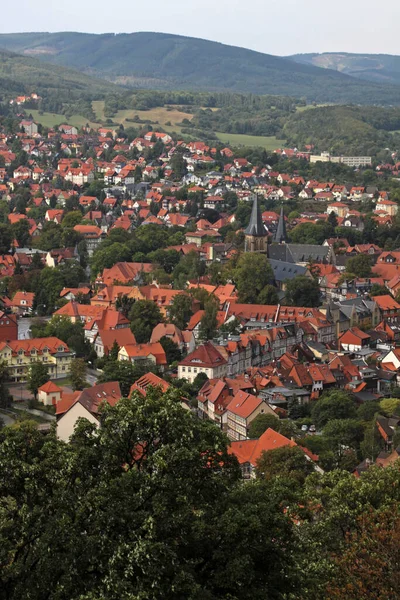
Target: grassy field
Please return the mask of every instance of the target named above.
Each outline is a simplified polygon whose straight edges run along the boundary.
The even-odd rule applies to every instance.
[[[79,128],[86,125],[88,122],[91,127],[96,128],[100,127],[99,123],[95,123],[88,121],[88,119],[80,115],[73,115],[68,118],[61,114],[44,112],[40,115],[38,110],[33,110],[29,109],[29,111],[32,115],[35,121],[47,127],[54,127],[55,125],[59,125],[63,123],[67,123],[76,127]]]
[[[266,150],[274,150],[284,145],[284,140],[279,140],[274,136],[253,136],[241,134],[237,134],[225,133],[216,132],[216,134],[221,141],[233,145],[237,145],[253,147],[255,146],[264,148]]]
[[[326,107],[329,106],[333,106],[333,104],[326,103],[324,104],[300,106],[297,106],[296,109],[297,112],[304,112],[304,111],[316,108]]]
[[[132,125],[134,128],[140,125],[126,119],[132,119],[137,115],[142,121],[150,121],[151,125],[156,127],[158,125],[168,132],[172,132],[181,133],[181,128],[178,124],[185,118],[189,120],[193,118],[192,114],[180,111],[175,107],[157,107],[147,111],[136,110],[134,109],[118,111],[112,119],[113,123],[121,123],[125,126]],[[89,123],[89,125],[95,129],[105,123],[106,119],[104,113],[104,101],[94,101],[92,104],[98,123],[89,122],[86,118],[79,115],[74,115],[67,119],[64,115],[45,112],[41,114],[36,110],[30,110],[35,121],[47,127],[52,127],[66,122],[79,128]],[[222,133],[216,132],[216,134],[221,141],[233,145],[256,147],[261,147],[267,150],[274,150],[280,147],[285,143],[281,140],[277,140],[276,136],[253,136],[247,135]],[[171,125],[166,125],[166,123],[171,123]]]
[[[156,126],[158,125],[167,131],[173,131],[180,132],[182,128],[178,125],[185,118],[189,120],[193,118],[192,114],[180,111],[175,107],[156,107],[146,111],[134,109],[123,110],[119,110],[111,120],[115,123],[122,124],[127,126],[131,125],[134,127],[138,125],[131,121],[127,121],[127,119],[132,119],[136,117],[144,121],[150,121],[151,125]],[[97,118],[103,122],[107,119],[104,114],[104,101],[93,101],[92,106]]]

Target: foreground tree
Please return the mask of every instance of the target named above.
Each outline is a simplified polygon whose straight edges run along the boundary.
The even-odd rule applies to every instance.
[[[297,446],[283,446],[283,447],[263,452],[257,463],[256,473],[258,478],[269,480],[275,477],[280,476],[293,480],[301,484],[303,484],[307,476],[314,471],[314,466],[312,462],[308,460],[303,450]]]
[[[0,408],[7,408],[9,404],[10,400],[9,385],[9,373],[6,362],[0,362]]]
[[[393,506],[377,514],[369,513],[359,518],[356,530],[348,534],[344,547],[344,551],[335,557],[335,564],[337,568],[334,579],[327,584],[327,597],[331,600],[383,600],[400,597],[400,573],[399,569],[400,553],[400,519],[397,506]]]
[[[197,420],[180,406],[179,396],[169,390],[163,397],[154,389],[144,398],[139,394],[104,409],[100,430],[84,420],[79,423],[70,444],[59,442],[53,433],[43,437],[31,424],[22,424],[17,428],[4,428],[0,434],[0,497],[4,499],[0,514],[0,589],[7,600],[26,598],[28,589],[30,600],[55,600],[88,599],[127,600],[132,598],[178,600],[218,600],[225,598],[244,600],[282,600],[301,589],[294,572],[296,552],[293,522],[281,507],[284,500],[283,487],[263,482],[241,483],[237,461],[227,453],[226,438],[214,425]]]

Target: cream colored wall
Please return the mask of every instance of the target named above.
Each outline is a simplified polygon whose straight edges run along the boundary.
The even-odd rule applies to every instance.
[[[53,404],[52,398],[54,397],[57,404],[60,400],[60,392],[55,392],[47,393],[43,391],[39,391],[38,396],[38,400],[47,406],[52,406]]]
[[[61,440],[67,442],[69,441],[69,439],[73,432],[77,421],[80,417],[85,418],[90,422],[96,424],[97,428],[99,425],[99,421],[85,408],[78,402],[58,420],[57,425],[57,437]]]

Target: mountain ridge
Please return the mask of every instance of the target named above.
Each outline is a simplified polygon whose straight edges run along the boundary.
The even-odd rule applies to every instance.
[[[400,85],[400,56],[396,55],[382,53],[378,54],[335,52],[324,52],[322,53],[311,53],[297,54],[285,57],[300,64],[316,66],[320,68],[337,71],[362,80],[378,83],[387,83]]]
[[[0,34],[0,46],[12,51],[35,57],[43,62],[74,68],[86,73],[135,88],[178,89],[243,92],[304,97],[310,102],[323,102],[373,104],[400,104],[400,86],[371,83],[367,88],[355,77],[335,71],[297,62],[291,58],[280,57],[203,39],[171,34],[151,32],[91,34],[74,32],[40,33]]]

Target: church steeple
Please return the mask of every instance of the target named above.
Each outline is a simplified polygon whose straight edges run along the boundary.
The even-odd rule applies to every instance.
[[[282,205],[277,229],[274,236],[274,242],[282,243],[286,243],[287,241],[287,236],[285,219],[283,209],[283,205]]]
[[[245,252],[266,252],[267,248],[267,240],[268,234],[264,225],[258,203],[257,196],[254,200],[249,224],[245,231]]]

